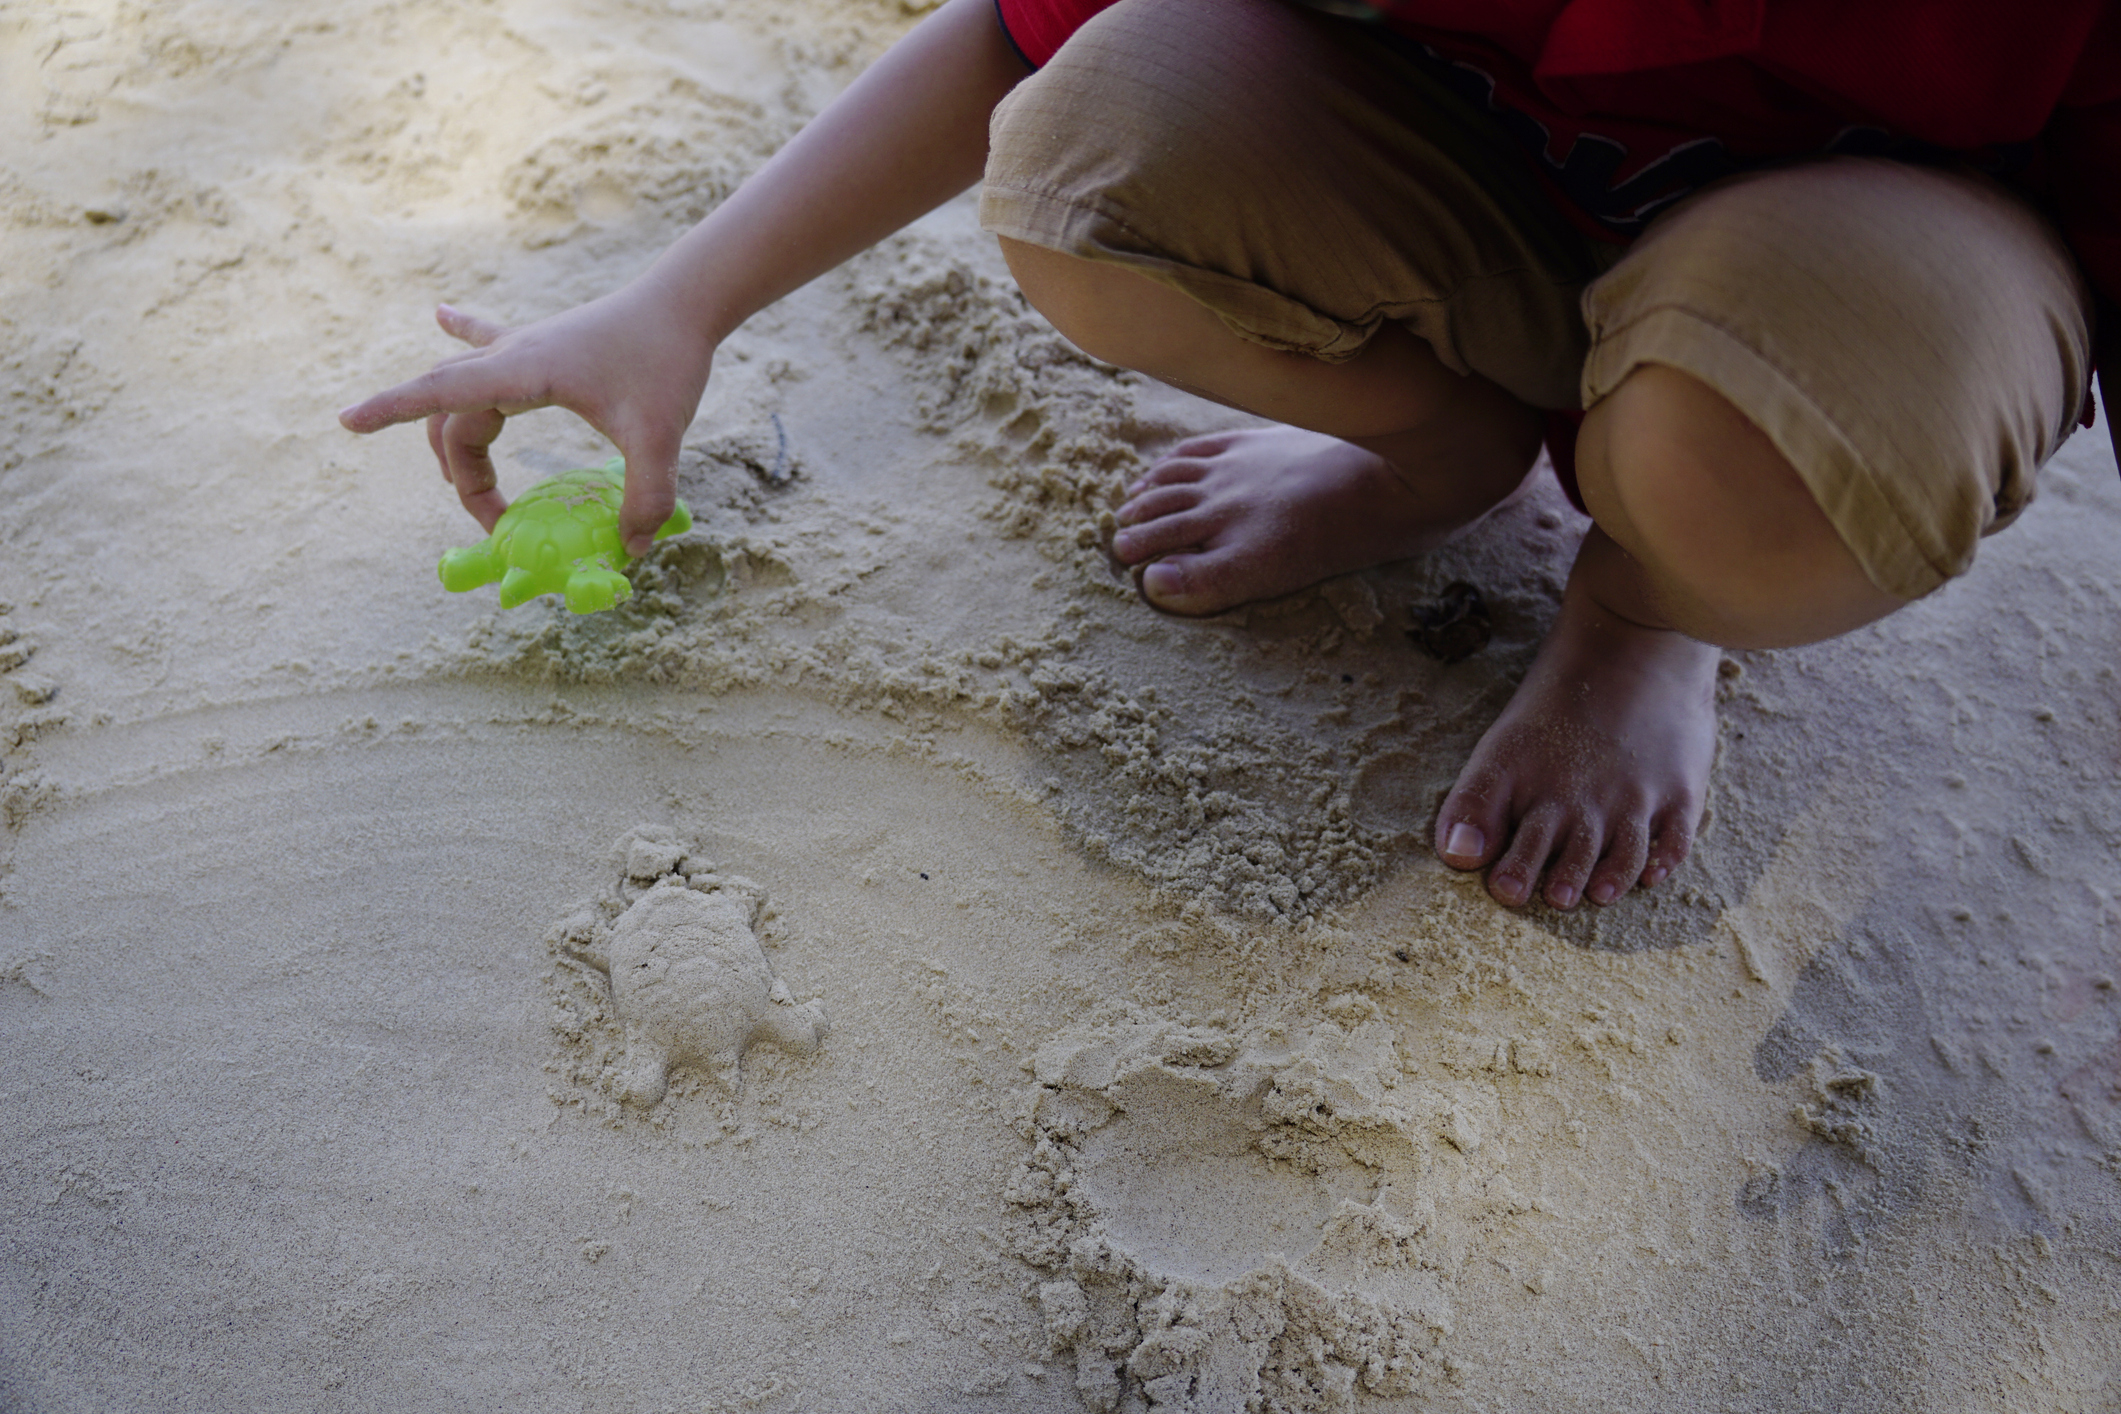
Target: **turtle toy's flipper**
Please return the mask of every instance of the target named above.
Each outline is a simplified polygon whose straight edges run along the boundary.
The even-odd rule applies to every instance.
[[[601,611],[631,597],[633,589],[623,575],[612,570],[594,566],[584,566],[575,570],[568,578],[564,594],[569,609],[577,615]]]
[[[476,545],[451,549],[443,554],[438,565],[438,575],[445,589],[451,592],[465,592],[495,582],[504,576],[506,569],[490,538]]]
[[[508,569],[500,582],[499,603],[502,609],[513,608],[559,586],[554,577],[548,574],[540,574],[521,566],[513,566]]]
[[[659,540],[687,532],[692,528],[692,517],[686,504],[680,499],[676,504],[673,511],[656,533],[655,539]]]

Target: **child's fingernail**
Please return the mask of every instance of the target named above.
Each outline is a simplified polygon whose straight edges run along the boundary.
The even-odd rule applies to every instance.
[[[1461,858],[1477,858],[1484,850],[1485,840],[1483,832],[1476,827],[1464,822],[1455,822],[1447,834],[1444,852],[1449,856]]]

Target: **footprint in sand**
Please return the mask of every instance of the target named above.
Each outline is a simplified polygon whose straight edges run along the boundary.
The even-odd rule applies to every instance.
[[[18,635],[9,622],[10,605],[0,602],[0,675],[4,675],[16,701],[22,706],[38,706],[49,700],[57,691],[57,685],[41,675],[23,670],[23,666],[35,652],[34,644]]]
[[[1082,1028],[1050,1039],[1033,1060],[1036,1087],[1027,1110],[1035,1145],[1003,1196],[1016,1213],[1011,1250],[1045,1275],[1037,1291],[1054,1357],[1073,1355],[1077,1396],[1102,1414],[1154,1405],[1211,1414],[1251,1410],[1271,1414],[1354,1408],[1360,1396],[1404,1398],[1440,1369],[1468,1227],[1493,1214],[1456,1200],[1454,1176],[1478,1141],[1447,1095],[1384,1093],[1374,1076],[1390,1054],[1284,1035],[1250,1044],[1216,1030],[1150,1022]]]

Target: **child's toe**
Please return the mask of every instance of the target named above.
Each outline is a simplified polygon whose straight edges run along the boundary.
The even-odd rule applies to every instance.
[[[1245,582],[1246,560],[1240,549],[1224,548],[1196,553],[1169,553],[1142,566],[1138,581],[1141,592],[1155,608],[1181,616],[1210,616],[1253,598]],[[1197,528],[1190,536],[1175,531],[1171,538],[1173,545],[1191,548],[1205,538]]]
[[[1645,863],[1640,879],[1644,887],[1655,887],[1677,870],[1690,853],[1694,826],[1691,810],[1681,807],[1665,811],[1652,823]]]
[[[1488,891],[1498,901],[1512,907],[1522,906],[1531,898],[1534,886],[1551,854],[1559,835],[1559,822],[1550,814],[1536,813],[1521,821],[1502,856],[1489,872]]]
[[[1629,891],[1644,874],[1648,860],[1649,837],[1646,823],[1640,816],[1630,814],[1611,829],[1605,853],[1594,869],[1585,890],[1585,896],[1600,905],[1611,903]]]
[[[1160,517],[1140,524],[1124,526],[1113,536],[1112,551],[1123,562],[1131,564],[1201,546],[1213,529],[1204,516],[1194,511]]]
[[[1197,456],[1178,453],[1166,457],[1156,463],[1129,488],[1130,495],[1158,487],[1192,484],[1204,478],[1210,470],[1209,462]]]
[[[1132,497],[1119,507],[1114,516],[1121,526],[1139,525],[1192,510],[1200,504],[1201,492],[1197,486],[1190,484],[1153,486]]]
[[[1189,437],[1177,444],[1166,461],[1210,458],[1226,450],[1242,434],[1235,430],[1225,430]]]
[[[1549,871],[1544,891],[1545,900],[1556,909],[1572,909],[1582,896],[1585,884],[1598,858],[1603,832],[1600,821],[1582,821],[1568,832],[1559,855]]]
[[[1508,796],[1506,784],[1487,773],[1469,771],[1458,782],[1441,807],[1435,827],[1433,845],[1440,858],[1453,869],[1466,870],[1481,869],[1496,857],[1509,837],[1507,812]]]

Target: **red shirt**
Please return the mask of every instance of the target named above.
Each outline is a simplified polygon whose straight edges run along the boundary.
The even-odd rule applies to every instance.
[[[2102,296],[2121,303],[2121,4],[2108,0],[2043,0],[2020,6],[1989,0],[1379,0],[1353,5],[1343,0],[1322,8],[1366,11],[1406,38],[1439,79],[1496,117],[1575,219],[1615,239],[1629,239],[1663,208],[1710,180],[1757,162],[1830,152],[1969,161],[2008,182],[2049,211]],[[1005,31],[1030,63],[1043,64],[1078,26],[1114,0],[996,0]]]

